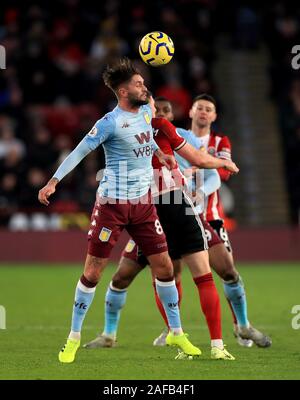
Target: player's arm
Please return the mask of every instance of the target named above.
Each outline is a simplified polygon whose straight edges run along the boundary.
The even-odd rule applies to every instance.
[[[159,160],[161,164],[165,166],[170,170],[176,167],[177,164],[174,156],[163,153],[159,147],[157,145],[157,149],[154,152],[154,153]]]
[[[195,205],[201,207],[196,211],[203,212],[204,206],[204,201],[206,197],[207,197],[219,189],[221,185],[221,180],[217,170],[215,169],[204,169],[200,170],[198,168],[195,172],[196,176],[194,176],[194,181],[195,185],[194,189],[192,193],[192,197],[195,203]],[[198,173],[201,176],[197,176]]]
[[[221,168],[225,169],[229,173],[238,173],[239,169],[233,161],[214,157],[210,155],[204,151],[195,149],[193,146],[188,143],[186,143],[181,149],[177,150],[177,153],[188,161],[193,165],[197,166],[198,168],[217,169]]]
[[[218,146],[216,156],[218,158],[229,160],[231,160],[231,144],[229,139],[227,136],[223,136]],[[229,170],[222,168],[218,168],[218,172],[222,181],[226,181],[230,178],[231,174]]]
[[[94,150],[102,143],[106,140],[112,131],[111,127],[111,123],[104,118],[98,122],[92,129],[82,140],[78,145],[68,156],[61,164],[56,171],[53,176],[45,186],[40,190],[38,195],[38,199],[41,203],[45,205],[49,205],[49,201],[48,198],[56,191],[56,187],[58,183],[78,165],[89,153]]]
[[[204,169],[204,181],[203,185],[200,189],[202,190],[205,197],[207,197],[218,190],[221,186],[221,180],[217,170],[215,169]]]
[[[182,157],[189,161],[191,165],[194,165],[200,168],[206,168],[211,169],[216,168],[225,168],[232,173],[237,173],[239,170],[235,164],[231,160],[219,159],[212,156],[203,151],[196,149],[188,143],[187,144],[186,140],[179,135],[174,125],[170,122],[164,118],[152,118],[152,124],[153,128],[162,130],[168,138],[173,149]]]
[[[45,205],[49,205],[48,199],[56,190],[56,186],[59,182],[65,176],[74,169],[87,154],[88,154],[93,150],[89,148],[84,138],[78,145],[68,156],[61,164],[53,176],[46,185],[39,191],[38,198],[41,203]]]
[[[170,170],[176,167],[177,164],[174,156],[163,153],[157,144],[154,139],[153,150],[155,155],[159,160],[161,164],[165,166]],[[157,118],[153,117],[151,121],[152,127],[155,129],[161,129],[165,120],[168,124],[170,122],[163,118]],[[153,103],[154,104],[153,98],[151,96],[152,101],[149,101],[149,104]],[[155,107],[153,106],[154,108],[152,112],[153,113],[154,112],[155,114]]]
[[[169,121],[164,118],[152,118],[152,124],[153,128],[162,130],[169,140],[172,147],[180,156],[184,158],[192,164],[200,168],[224,168],[228,169],[232,173],[237,173],[239,170],[235,164],[230,160],[222,160],[211,156],[205,152],[196,149],[188,143],[187,144],[186,140],[179,135],[174,125]]]

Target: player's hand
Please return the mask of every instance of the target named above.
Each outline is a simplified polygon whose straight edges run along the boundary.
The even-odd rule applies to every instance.
[[[164,166],[165,166],[170,170],[171,170],[177,166],[176,161],[174,156],[162,153],[161,155],[160,153],[159,159],[160,163]]]
[[[237,174],[239,171],[239,169],[233,161],[229,160],[224,160],[225,163],[224,168],[231,172],[233,174]]]
[[[54,178],[49,181],[46,186],[43,187],[39,192],[38,196],[38,200],[43,204],[47,206],[48,206],[50,202],[49,203],[48,199],[56,190],[56,185],[58,182],[58,180]]]

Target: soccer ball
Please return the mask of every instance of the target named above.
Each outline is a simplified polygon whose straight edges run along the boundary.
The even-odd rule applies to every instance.
[[[156,31],[146,34],[142,39],[139,46],[139,52],[142,59],[145,63],[152,66],[157,67],[164,65],[170,62],[173,56],[175,51],[173,42],[171,38],[163,32]]]

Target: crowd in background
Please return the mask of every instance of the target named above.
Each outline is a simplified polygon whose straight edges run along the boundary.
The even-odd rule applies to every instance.
[[[278,2],[273,8],[266,22],[265,30],[266,32],[266,42],[269,48],[270,54],[270,72],[272,88],[271,96],[277,105],[278,109],[278,121],[280,125],[282,137],[282,148],[284,152],[284,158],[286,169],[286,177],[290,203],[292,221],[300,223],[300,164],[299,160],[300,148],[300,69],[292,69],[292,58],[296,55],[292,53],[292,48],[296,45],[300,45],[300,6],[295,5],[290,8],[282,2]]]
[[[267,12],[260,12],[257,7],[242,6],[229,8],[216,0],[190,0],[138,2],[125,2],[118,0],[97,3],[78,0],[61,0],[43,3],[35,1],[20,2],[12,1],[2,1],[0,23],[0,42],[6,49],[6,69],[0,71],[0,226],[8,226],[16,211],[34,212],[41,211],[50,213],[91,211],[98,183],[95,178],[97,171],[104,166],[103,151],[93,152],[70,174],[65,178],[50,207],[46,209],[37,202],[37,192],[52,175],[60,163],[91,128],[96,120],[115,106],[116,100],[112,92],[104,86],[101,75],[105,65],[125,55],[135,60],[152,92],[170,99],[173,103],[177,125],[188,127],[188,113],[193,97],[203,92],[219,96],[210,72],[216,58],[215,39],[220,32],[231,30],[233,46],[255,49],[263,39],[269,45],[271,54],[272,98],[278,103],[286,155],[288,181],[293,211],[298,210],[300,203],[299,181],[300,173],[298,154],[300,147],[300,84],[299,75],[291,70],[289,63],[290,48],[299,40],[299,14],[289,12],[281,1]],[[158,29],[169,33],[175,44],[176,56],[167,67],[150,69],[139,60],[138,43],[145,33]]]

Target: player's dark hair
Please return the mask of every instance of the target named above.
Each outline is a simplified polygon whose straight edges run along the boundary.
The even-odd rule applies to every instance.
[[[214,97],[205,93],[204,93],[202,94],[201,94],[197,96],[193,99],[193,104],[198,101],[201,100],[205,100],[210,102],[214,105],[217,110],[217,103]]]
[[[115,92],[120,85],[127,82],[135,75],[140,73],[138,70],[129,59],[125,57],[120,60],[114,64],[110,66],[108,64],[102,75],[105,85],[107,86]]]
[[[165,97],[163,96],[157,96],[159,97],[155,97],[154,99],[155,103],[157,101],[162,101],[167,102],[171,104],[171,101]]]

